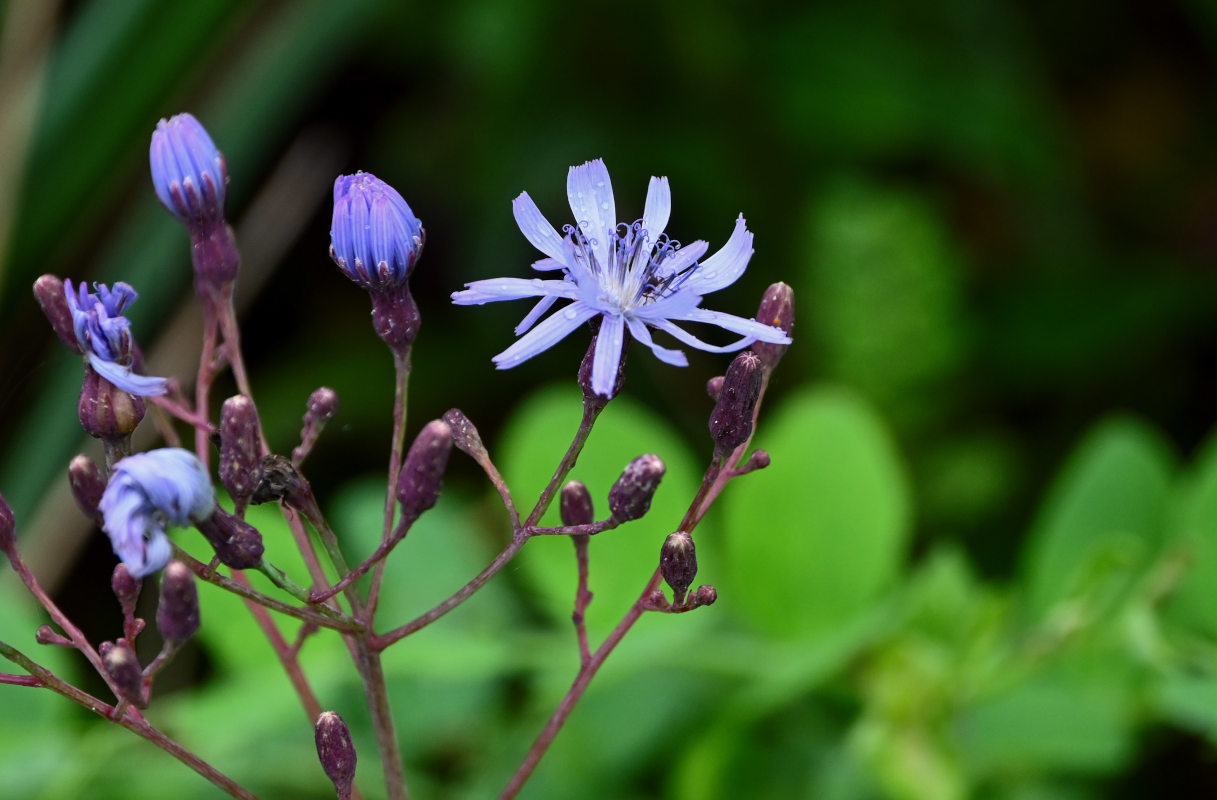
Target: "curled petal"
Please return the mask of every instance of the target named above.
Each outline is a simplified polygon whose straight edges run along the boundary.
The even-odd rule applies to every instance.
[[[715,325],[726,330],[753,338],[753,339],[777,344],[791,344],[791,338],[781,329],[752,320],[725,313],[697,308],[681,315],[670,315],[671,319],[705,323]]]
[[[522,233],[531,244],[547,256],[560,262],[564,262],[566,251],[563,239],[545,218],[527,192],[522,192],[513,202],[513,214]]]
[[[563,339],[582,324],[602,312],[577,301],[559,311],[554,313],[493,359],[499,369],[507,369],[515,366],[542,352]]]
[[[107,361],[90,352],[88,357],[90,364],[98,374],[116,387],[132,395],[143,397],[164,395],[168,392],[167,379],[158,377],[136,375],[130,367]]]
[[[687,357],[683,351],[665,348],[655,344],[646,325],[634,318],[628,318],[627,322],[630,333],[634,338],[646,346],[662,361],[675,366],[684,367],[688,365]]]
[[[744,218],[741,214],[737,219],[732,235],[724,246],[716,253],[702,262],[698,268],[684,283],[685,288],[703,295],[721,289],[735,282],[744,272],[752,254],[753,234],[747,230]]]
[[[671,322],[666,320],[651,322],[652,326],[669,334],[680,341],[698,349],[708,352],[722,353],[733,352],[743,348],[755,341],[755,337],[745,337],[731,344],[722,346],[711,345],[688,333]]]

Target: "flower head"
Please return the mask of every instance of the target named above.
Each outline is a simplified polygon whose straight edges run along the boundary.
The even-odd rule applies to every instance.
[[[206,469],[192,453],[180,448],[163,448],[127,457],[117,462],[99,506],[104,519],[103,527],[110,538],[114,550],[133,577],[142,578],[163,568],[171,556],[171,547],[165,532],[167,525],[183,526],[206,520],[215,510],[214,492]]]
[[[222,221],[227,179],[227,170],[225,160],[204,128],[192,114],[184,113],[159,121],[152,136],[149,153],[153,184],[161,203],[184,224],[188,226]]]
[[[423,247],[425,235],[421,222],[396,190],[370,173],[358,172],[353,175],[339,176],[335,181],[330,253],[333,260],[351,280],[370,291],[388,290],[402,285],[408,278]]]
[[[123,282],[115,283],[112,288],[100,283],[94,283],[95,293],[88,291],[86,283],[74,288],[71,280],[65,280],[64,291],[72,317],[76,338],[94,370],[113,385],[133,395],[148,396],[166,394],[166,379],[133,374],[134,347],[129,320],[121,313],[139,296],[131,286]]]
[[[670,214],[670,193],[667,178],[651,178],[642,218],[632,223],[618,223],[610,179],[603,161],[598,159],[569,169],[566,191],[577,224],[564,226],[560,236],[525,191],[512,202],[515,219],[526,239],[546,256],[532,265],[539,271],[560,271],[561,279],[502,278],[476,281],[451,296],[456,304],[466,305],[532,297],[543,298],[515,329],[521,338],[493,359],[500,369],[511,368],[556,344],[586,321],[602,317],[594,358],[592,385],[598,395],[610,396],[627,332],[667,363],[684,367],[688,360],[682,351],[661,347],[654,342],[647,327],[658,329],[695,348],[712,352],[734,352],[758,340],[781,343],[790,341],[784,332],[753,320],[699,308],[703,295],[730,285],[742,275],[753,252],[751,235],[741,214],[725,247],[702,261],[708,243],[698,240],[684,247],[664,234]],[[675,322],[706,322],[744,337],[726,346],[709,345],[682,329]],[[536,325],[560,298],[572,302]]]

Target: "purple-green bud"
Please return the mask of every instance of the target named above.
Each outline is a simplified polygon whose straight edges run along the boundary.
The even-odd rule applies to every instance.
[[[433,420],[426,425],[414,440],[406,456],[398,481],[396,495],[402,506],[403,515],[408,518],[414,518],[434,506],[442,488],[442,479],[452,445],[452,430],[444,420]]]
[[[217,507],[211,516],[201,522],[196,522],[196,526],[212,546],[221,563],[235,569],[246,569],[258,567],[262,562],[264,547],[261,534],[249,523]]]
[[[561,490],[560,501],[560,515],[563,525],[571,526],[591,524],[594,520],[594,506],[590,492],[582,482],[573,480],[566,483]]]
[[[481,458],[487,452],[479,433],[474,425],[460,409],[453,408],[444,413],[442,418],[448,425],[452,433],[452,440],[455,447],[476,459]]]
[[[721,394],[725,378],[724,376],[715,376],[707,381],[706,388],[707,395],[713,400],[717,402]]]
[[[108,483],[99,466],[90,458],[79,453],[70,463],[68,471],[71,490],[76,503],[84,514],[98,524],[102,524],[102,516],[98,506]]]
[[[714,586],[710,585],[699,586],[694,596],[694,604],[698,606],[708,606],[714,604],[717,599],[717,592]]]
[[[779,328],[789,336],[792,334],[794,322],[794,291],[789,285],[780,282],[772,285],[767,289],[760,304],[756,317],[757,322]],[[770,375],[788,348],[789,344],[779,344],[757,341],[752,345],[752,349],[760,359],[766,374]]]
[[[0,550],[11,556],[15,548],[15,520],[13,512],[3,495],[0,495]]]
[[[695,544],[690,534],[683,531],[677,531],[667,537],[661,549],[660,564],[661,573],[665,581],[673,591],[677,603],[681,602],[697,573],[697,561]]]
[[[609,506],[613,517],[620,522],[626,522],[640,518],[649,510],[653,496],[666,470],[664,463],[656,454],[646,454],[636,458],[628,464],[621,475],[609,491]]]
[[[762,385],[762,372],[760,359],[751,351],[745,351],[735,357],[727,371],[720,396],[710,418],[709,427],[711,435],[714,440],[716,456],[726,456],[751,438],[753,428],[753,414],[759,398]]]
[[[624,385],[626,357],[628,347],[623,346],[612,387],[607,396],[598,394],[593,387],[593,376],[595,360],[595,354],[599,331],[593,335],[578,372],[578,382],[583,393],[585,407],[602,408],[613,398],[619,394]],[[625,341],[628,345],[628,334]]]
[[[132,576],[124,563],[120,562],[115,568],[112,574],[111,587],[119,603],[125,617],[133,617],[138,600],[142,585],[142,581]]]
[[[114,644],[104,643],[100,649],[103,664],[120,697],[139,707],[143,706],[142,695],[142,669],[136,655],[124,639],[118,639]]]
[[[156,619],[158,628],[163,638],[168,642],[179,644],[186,641],[198,630],[200,623],[199,601],[194,575],[184,563],[174,560],[169,563],[163,573]]]
[[[142,398],[131,394],[115,386],[95,371],[91,365],[87,366],[78,406],[78,418],[84,430],[96,439],[117,439],[130,435],[136,428],[146,413],[146,406]]]
[[[262,464],[259,417],[253,401],[245,395],[237,395],[227,399],[222,406],[220,429],[220,454],[218,472],[220,480],[231,496],[238,508],[243,508],[248,502],[261,480]]]
[[[334,785],[339,800],[349,800],[352,793],[352,785],[357,763],[357,756],[347,725],[336,712],[328,711],[320,713],[315,725],[315,739],[318,757],[324,771]]]
[[[38,303],[56,334],[69,350],[77,354],[83,354],[83,349],[76,337],[73,315],[66,299],[63,281],[55,275],[47,274],[38,278],[33,285],[33,292]]]
[[[276,454],[269,454],[262,459],[261,479],[251,499],[251,504],[256,505],[282,499],[294,505],[299,506],[294,500],[308,489],[307,483],[288,458]]]

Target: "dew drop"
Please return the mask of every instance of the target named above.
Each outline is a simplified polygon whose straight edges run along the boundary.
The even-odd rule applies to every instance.
[[[602,202],[600,207],[604,210],[608,210],[610,205],[606,202]]]
[[[563,316],[567,319],[575,319],[577,316],[577,311],[571,306],[567,306],[563,311]]]

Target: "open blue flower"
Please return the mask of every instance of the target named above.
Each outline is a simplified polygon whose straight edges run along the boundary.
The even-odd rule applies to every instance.
[[[214,491],[206,469],[192,453],[180,448],[162,448],[124,458],[117,463],[99,504],[104,519],[103,528],[111,540],[113,549],[134,577],[141,578],[162,569],[171,557],[172,549],[164,530],[169,525],[184,526],[200,522],[211,516],[215,509]]]
[[[455,304],[467,305],[532,297],[543,298],[515,329],[521,338],[493,359],[500,370],[513,367],[556,344],[585,322],[602,317],[594,355],[592,385],[597,395],[610,396],[627,331],[666,363],[685,367],[688,360],[682,351],[661,347],[653,341],[648,326],[665,332],[688,345],[708,352],[732,352],[757,340],[788,345],[791,339],[779,329],[753,320],[699,308],[703,295],[730,285],[742,275],[754,250],[742,214],[724,248],[702,261],[708,243],[699,240],[683,247],[663,234],[670,216],[671,198],[667,178],[651,177],[643,217],[632,224],[618,223],[610,179],[602,159],[569,168],[566,192],[577,224],[564,226],[560,236],[525,191],[513,201],[514,216],[525,238],[546,256],[532,265],[539,271],[561,271],[561,279],[500,278],[476,281],[451,296]],[[683,330],[676,322],[706,322],[744,337],[723,347],[709,344]],[[560,298],[573,302],[536,324]]]
[[[340,176],[335,180],[330,252],[333,260],[351,280],[370,291],[388,290],[402,285],[408,278],[421,252],[425,238],[421,222],[413,213],[401,195],[392,187],[370,173],[359,173]]]
[[[103,284],[94,283],[95,294],[90,292],[84,282],[76,289],[70,280],[64,280],[64,290],[72,316],[76,338],[94,370],[113,385],[133,395],[142,396],[162,395],[168,391],[166,378],[136,375],[132,371],[134,348],[129,321],[121,312],[139,296],[131,286],[123,282],[115,283],[112,289]]]

